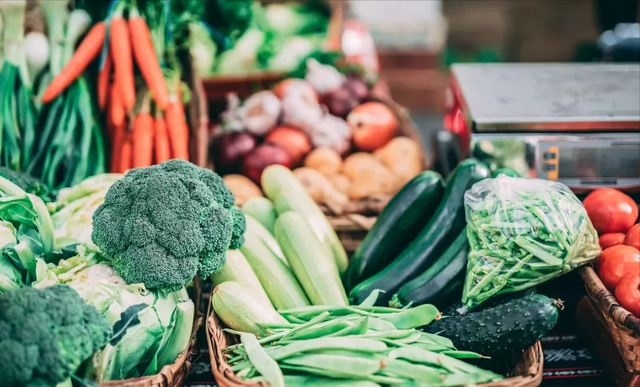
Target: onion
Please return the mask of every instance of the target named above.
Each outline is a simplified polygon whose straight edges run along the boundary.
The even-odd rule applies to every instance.
[[[229,132],[215,138],[211,148],[212,157],[216,171],[223,175],[240,172],[243,158],[255,148],[256,144],[256,139],[248,133]]]
[[[269,91],[262,91],[253,95],[245,101],[239,112],[243,122],[247,130],[254,135],[261,136],[267,133],[277,124],[282,108],[281,102],[273,92]]]
[[[262,144],[256,148],[244,158],[242,173],[256,183],[259,184],[263,170],[268,166],[276,164],[282,165],[290,169],[292,165],[290,156],[285,151],[274,145],[270,144]]]
[[[271,143],[286,151],[291,158],[291,162],[295,166],[299,165],[304,157],[311,151],[311,145],[309,140],[305,133],[303,133],[300,129],[284,126],[279,126],[269,133],[265,139],[266,142]]]

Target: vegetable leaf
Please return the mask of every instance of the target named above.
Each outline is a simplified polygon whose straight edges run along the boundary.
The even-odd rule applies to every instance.
[[[114,324],[113,327],[114,334],[111,339],[109,343],[110,345],[115,346],[122,340],[126,333],[128,329],[137,325],[141,323],[138,316],[141,311],[149,306],[146,304],[137,304],[131,306],[124,311],[121,315],[121,319]]]

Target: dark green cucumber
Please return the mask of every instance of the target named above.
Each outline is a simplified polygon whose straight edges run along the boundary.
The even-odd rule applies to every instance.
[[[353,304],[359,304],[374,290],[379,289],[384,291],[377,300],[377,305],[385,305],[394,293],[398,291],[401,286],[427,269],[448,247],[466,226],[464,204],[464,193],[477,182],[490,176],[490,172],[484,163],[474,159],[467,159],[460,163],[449,178],[443,199],[429,222],[410,245],[401,252],[385,269],[354,287],[349,294]]]
[[[402,286],[394,298],[400,306],[407,305],[410,301],[415,305],[432,304],[448,295],[442,293],[451,282],[457,280],[460,276],[464,277],[467,264],[467,256],[469,252],[469,244],[466,233],[466,226],[461,233],[445,252],[442,256],[437,259],[427,270]]]
[[[516,171],[510,168],[501,168],[492,173],[493,174],[491,175],[496,177],[500,174],[504,174],[511,177],[517,178],[521,177],[519,173]]]
[[[490,299],[472,309],[468,309],[464,303],[459,298],[457,301],[446,306],[440,310],[443,315],[448,316],[452,316],[463,315],[480,311],[490,307],[496,306],[504,303],[508,301],[537,293],[536,287],[532,287],[516,292],[506,293],[491,297]]]
[[[366,237],[353,256],[346,272],[343,277],[343,282],[347,291],[356,284],[380,271],[387,265],[405,248],[409,245],[420,230],[426,225],[437,208],[444,193],[444,186],[442,178],[437,172],[425,171],[408,182],[389,202]]]
[[[428,332],[437,333],[450,339],[458,350],[473,351],[488,356],[498,356],[528,348],[547,334],[556,325],[558,318],[558,309],[557,302],[541,294],[535,294],[508,301],[500,305],[488,308],[481,311],[460,316],[445,318],[434,322],[425,327]]]

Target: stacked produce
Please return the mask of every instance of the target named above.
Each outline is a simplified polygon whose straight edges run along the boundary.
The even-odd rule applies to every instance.
[[[598,275],[606,288],[614,294],[620,305],[640,319],[640,225],[638,221],[638,207],[634,200],[627,195],[615,189],[598,189],[589,194],[584,200],[584,206],[599,235],[600,246],[603,250],[602,254],[594,266]]]
[[[127,175],[105,174],[90,178],[76,186],[61,190],[54,201],[46,204],[37,196],[29,194],[7,179],[0,177],[0,189],[3,201],[0,210],[2,243],[0,261],[0,320],[11,320],[11,334],[0,337],[3,362],[0,379],[13,387],[33,384],[71,386],[70,379],[103,382],[158,374],[164,366],[172,364],[187,347],[192,335],[195,309],[186,287],[197,273],[205,278],[225,265],[227,249],[240,247],[244,242],[245,221],[241,211],[233,205],[235,199],[217,174],[177,159],[154,166],[130,171]],[[19,184],[27,182],[34,187],[33,178],[15,173],[9,176]],[[55,321],[64,317],[52,332],[46,321]]]
[[[196,61],[196,67],[202,76],[234,76],[266,71],[288,72],[296,68],[303,59],[312,53],[324,49],[327,43],[327,33],[331,11],[327,2],[320,0],[263,4],[257,1],[247,0],[213,2],[205,5],[207,12],[216,15],[210,26],[205,23],[196,23],[192,28],[195,44],[191,51]]]
[[[212,143],[212,154],[215,167],[227,180],[239,199],[247,199],[259,195],[259,190],[251,182],[259,184],[263,170],[269,165],[278,164],[294,169],[294,174],[317,203],[325,204],[337,212],[351,201],[378,196],[391,196],[422,170],[421,146],[407,137],[399,137],[399,121],[394,112],[385,104],[371,99],[370,90],[362,73],[350,68],[339,71],[335,66],[322,64],[310,57],[307,61],[304,79],[290,78],[279,83],[273,91],[260,91],[242,103],[231,95],[227,110],[222,115],[222,122]],[[238,175],[247,176],[249,180],[243,179]]]

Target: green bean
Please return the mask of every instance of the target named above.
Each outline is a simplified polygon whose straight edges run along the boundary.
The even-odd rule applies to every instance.
[[[313,367],[299,366],[287,364],[282,364],[281,369],[298,373],[302,373],[337,379],[345,379],[362,381],[363,380],[370,381],[381,384],[390,385],[398,385],[409,380],[404,378],[400,378],[377,375],[369,375],[363,376],[355,375],[355,376],[350,373],[328,372],[325,369]]]
[[[379,319],[392,323],[397,329],[412,329],[421,326],[427,325],[434,320],[438,320],[441,316],[439,310],[434,306],[429,304],[425,304],[399,313],[382,316],[378,316]]]
[[[370,307],[374,306],[377,300],[380,293],[385,293],[385,291],[378,289],[374,289],[364,301],[360,303],[359,307]]]
[[[394,340],[407,338],[417,331],[412,329],[410,330],[406,330],[384,331],[379,332],[375,331],[369,331],[363,335],[359,335],[358,337],[367,338],[381,338],[390,339]]]
[[[390,351],[389,358],[394,359],[403,359],[422,364],[430,365],[436,367],[440,367],[452,373],[462,372],[465,373],[493,373],[484,370],[459,360],[445,355],[432,352],[417,348],[409,347],[402,347]]]
[[[291,315],[283,315],[284,318],[291,323],[298,324],[303,324],[308,321]]]
[[[261,327],[269,330],[278,329],[290,329],[298,327],[298,324],[286,323],[256,323],[257,325]]]
[[[270,357],[276,360],[284,359],[300,353],[328,349],[345,349],[357,352],[383,352],[388,348],[386,344],[372,339],[352,337],[327,337],[323,338],[313,339],[292,343],[285,346],[269,348],[266,351]]]
[[[333,333],[337,332],[346,328],[353,325],[350,321],[339,319],[335,320],[330,320],[301,330],[295,333],[288,338],[289,341],[296,340],[303,340],[320,337],[327,336]]]
[[[450,339],[439,335],[425,332],[421,332],[421,338],[418,342],[423,342],[437,344],[444,346],[455,351],[455,347]]]
[[[389,331],[394,330],[397,328],[392,323],[376,317],[370,317],[369,320],[369,329],[377,331]]]
[[[392,359],[388,359],[383,370],[383,374],[391,376],[410,376],[411,379],[419,382],[431,384],[441,381],[442,372],[432,368],[419,364],[414,364],[402,360]]]
[[[245,347],[248,356],[255,369],[263,376],[272,387],[284,387],[284,377],[276,361],[270,358],[269,356],[262,347],[254,335],[246,333],[240,335],[241,340]]]
[[[492,279],[499,274],[504,265],[504,261],[501,261],[493,270],[480,281],[466,294],[466,298],[473,298],[477,297],[485,286],[489,284]],[[467,302],[463,296],[463,302],[467,303]]]
[[[365,317],[352,326],[343,329],[328,336],[352,336],[365,334],[369,328],[369,318]]]
[[[306,354],[292,358],[283,359],[284,364],[323,369],[329,373],[336,372],[346,374],[350,374],[354,376],[369,376],[381,370],[383,366],[379,360],[373,360],[363,357],[353,357],[332,355],[310,354]]]
[[[490,358],[474,352],[468,351],[461,351],[455,350],[453,351],[449,350],[441,351],[441,353],[445,355],[450,357],[459,359],[462,358],[472,358],[479,359],[483,358],[486,359],[490,359]],[[436,352],[438,351],[434,351],[432,352]]]
[[[410,346],[414,347],[429,351],[440,353],[447,351],[452,352],[458,352],[456,351],[450,351],[450,348],[443,346],[439,344],[420,342],[415,342]],[[402,345],[400,346],[404,346],[406,345]]]
[[[298,332],[303,330],[311,326],[313,326],[327,319],[331,314],[327,311],[326,311],[306,322],[297,326],[286,333],[282,338],[282,340],[285,340]]]
[[[284,379],[286,386],[291,387],[380,387],[380,384],[370,381],[357,381],[346,379],[335,379],[312,376],[289,375],[285,375]]]
[[[499,375],[483,372],[481,373],[463,373],[451,374],[444,376],[442,380],[439,383],[433,384],[433,387],[449,387],[478,385],[494,381],[505,379]]]

